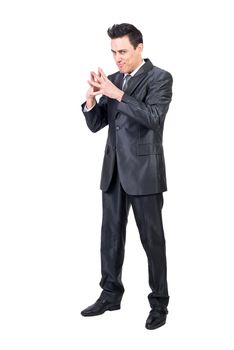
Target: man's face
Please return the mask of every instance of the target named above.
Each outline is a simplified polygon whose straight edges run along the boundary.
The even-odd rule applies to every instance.
[[[141,64],[142,60],[141,54],[143,49],[143,43],[139,43],[135,50],[134,48],[130,42],[128,37],[127,35],[125,36],[120,38],[112,39],[111,42],[111,50],[116,63],[121,73],[130,73],[135,70],[135,68]]]

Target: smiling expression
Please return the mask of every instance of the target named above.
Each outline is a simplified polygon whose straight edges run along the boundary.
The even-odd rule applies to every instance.
[[[142,62],[142,56],[141,56],[143,48],[143,44],[141,42],[135,49],[134,47],[129,40],[128,36],[127,35],[122,37],[113,39],[111,41],[111,50],[113,54],[114,59],[121,73],[130,73],[136,69]]]

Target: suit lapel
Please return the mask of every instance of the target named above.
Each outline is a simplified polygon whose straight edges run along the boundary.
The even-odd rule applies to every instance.
[[[114,83],[119,89],[122,89],[123,82],[124,76],[124,74],[119,72],[116,77],[116,79]]]
[[[128,86],[126,90],[127,95],[131,95],[135,90],[141,82],[145,77],[148,72],[149,71],[153,68],[153,64],[151,62],[147,57],[145,60],[146,62],[129,81]]]
[[[153,64],[151,62],[148,58],[145,58],[145,63],[129,81],[128,86],[126,90],[126,94],[131,95],[139,85],[146,76],[148,72],[149,71],[153,68]],[[118,72],[113,82],[119,89],[122,89],[123,80],[124,78],[124,74],[119,72]],[[111,114],[114,119],[115,119],[117,113],[116,108],[116,104],[119,102],[116,100],[112,100],[111,104],[111,108],[113,112]]]

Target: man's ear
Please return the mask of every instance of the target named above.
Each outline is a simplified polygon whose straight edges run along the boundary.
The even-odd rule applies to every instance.
[[[143,50],[143,43],[139,43],[137,47],[137,48],[140,54]]]

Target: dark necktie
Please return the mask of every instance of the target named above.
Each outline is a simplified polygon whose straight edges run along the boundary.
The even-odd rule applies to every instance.
[[[127,74],[124,79],[123,86],[122,85],[122,90],[125,91],[127,89],[129,80],[132,76],[129,74]]]

